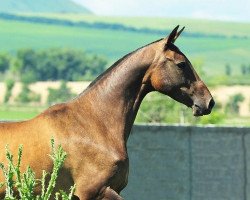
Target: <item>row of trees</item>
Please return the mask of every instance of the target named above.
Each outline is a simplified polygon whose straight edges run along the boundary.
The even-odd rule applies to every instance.
[[[217,102],[217,106],[213,112],[212,115],[206,118],[198,118],[194,121],[191,110],[185,106],[181,104],[174,101],[167,96],[155,93],[152,93],[147,96],[143,102],[140,109],[136,120],[137,122],[158,123],[214,123],[220,123],[223,119],[223,115],[220,110],[221,110],[221,106],[218,106]],[[47,104],[50,105],[57,103],[64,102],[71,99],[77,95],[73,93],[69,87],[68,87],[66,82],[62,81],[60,86],[58,89],[48,88],[49,94],[47,100]],[[30,90],[28,84],[23,84],[22,90],[15,100],[16,103],[26,104],[29,103],[37,103],[41,101],[41,96],[33,91]],[[227,105],[227,112],[238,112],[239,108],[239,104],[242,100],[242,96],[237,95],[237,96],[231,98],[229,103]],[[8,103],[9,97],[11,92],[6,91],[5,98],[5,103]],[[8,82],[9,88],[13,88],[13,82]]]
[[[186,124],[184,123],[193,124],[216,124],[221,123],[229,116],[238,116],[240,109],[240,105],[245,99],[243,95],[239,93],[231,96],[228,100],[223,106],[218,102],[210,115],[200,118],[194,118],[190,109],[183,105],[174,101],[167,96],[155,93],[152,93],[147,96],[143,102],[140,109],[136,120],[137,122],[158,123],[177,123]],[[71,99],[76,96],[67,85],[67,83],[63,81],[59,88],[55,89],[49,88],[48,90],[49,94],[47,100],[47,104],[50,105],[57,103],[64,102]],[[29,89],[28,85],[23,84],[23,88],[21,92],[15,100],[18,103],[30,103],[41,102],[41,96],[33,91]],[[9,95],[7,90],[5,99],[7,100]],[[13,87],[13,83],[9,82],[9,87]],[[250,110],[250,104],[249,107]]]
[[[106,29],[114,31],[123,31],[140,33],[151,34],[156,34],[165,35],[167,30],[163,29],[141,28],[139,28],[132,26],[127,26],[123,24],[119,23],[114,23],[96,22],[90,23],[86,21],[83,21],[75,22],[71,20],[61,19],[50,18],[46,17],[30,16],[23,16],[7,13],[0,13],[0,18],[10,20],[18,21],[22,21],[32,23],[50,24],[55,25],[60,25],[74,27],[92,28],[97,29]],[[186,32],[182,35],[189,37],[194,37],[198,38],[205,37],[222,38],[226,38],[227,36],[226,35],[218,34],[207,34],[196,32],[190,33]],[[234,35],[233,38],[246,38],[248,37],[243,37]]]
[[[250,75],[250,63],[249,65],[245,64],[242,64],[240,67],[240,69],[241,75],[245,76],[246,75]],[[231,66],[232,65],[226,64],[225,67],[225,73],[228,77],[229,76],[233,75],[233,70]]]
[[[71,99],[77,95],[78,94],[73,93],[69,87],[68,87],[66,82],[64,81],[62,81],[59,88],[58,89],[48,88],[49,95],[48,96],[47,100],[47,104],[51,105],[57,103],[64,102]],[[17,103],[25,104],[30,103],[40,103],[41,101],[41,95],[31,90],[30,89],[28,84],[23,83],[22,87],[22,91],[20,93],[14,101]],[[4,99],[5,104],[6,102],[7,104],[10,99],[11,95],[11,92],[14,86],[14,82],[12,80],[8,80],[7,82],[6,80],[6,93]]]
[[[98,75],[105,70],[107,63],[107,59],[104,57],[98,55],[92,54],[79,50],[56,48],[57,49],[35,50],[31,49],[27,49],[19,50],[16,54],[2,53],[0,55],[0,73],[3,74],[14,74],[21,81],[28,84],[36,81],[59,80],[71,81],[88,80],[92,79]]]
[[[0,53],[0,81],[4,81],[6,85],[6,93],[4,98],[4,102],[7,103],[11,96],[12,90],[16,81],[22,81],[22,90],[15,101],[20,103],[39,102],[41,98],[39,95],[30,90],[29,86],[32,82],[41,81],[49,81],[61,80],[68,81],[91,80],[105,70],[107,63],[107,59],[104,57],[79,50],[71,49],[56,48],[52,49],[39,50],[29,49],[25,49],[17,51],[16,54],[4,53]],[[57,102],[57,99],[62,100],[63,96],[67,98],[73,96],[66,87],[66,83],[63,83],[59,91],[49,89],[50,95],[47,103],[53,103]]]

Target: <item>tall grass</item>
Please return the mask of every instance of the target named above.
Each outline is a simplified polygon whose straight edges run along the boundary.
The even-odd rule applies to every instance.
[[[13,155],[6,145],[6,156],[8,163],[5,167],[1,162],[0,167],[3,172],[5,178],[5,182],[1,183],[1,187],[5,187],[5,196],[4,200],[48,200],[52,198],[52,197],[60,169],[61,169],[66,158],[66,153],[60,145],[56,150],[53,138],[51,141],[52,152],[50,156],[54,164],[52,173],[51,173],[49,182],[46,185],[46,180],[49,175],[48,173],[44,171],[41,179],[36,179],[34,171],[28,166],[26,171],[22,174],[20,170],[23,149],[22,146],[19,146],[17,163],[15,165],[13,159]],[[75,185],[71,187],[69,194],[64,191],[59,191],[55,192],[54,199],[71,200],[75,189]],[[35,195],[34,191],[37,186],[42,188],[41,194]]]

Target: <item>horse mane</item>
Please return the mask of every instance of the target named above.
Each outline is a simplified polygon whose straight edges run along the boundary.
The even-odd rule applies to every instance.
[[[128,58],[135,53],[143,48],[155,43],[156,43],[162,40],[164,38],[160,38],[162,39],[159,39],[143,46],[127,54],[118,60],[113,64],[105,71],[99,75],[96,79],[89,84],[88,88],[90,88],[91,87],[103,77],[105,76],[116,67],[120,65],[119,64],[126,60]]]

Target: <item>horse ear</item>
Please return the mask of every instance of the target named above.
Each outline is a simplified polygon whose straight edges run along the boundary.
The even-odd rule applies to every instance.
[[[183,31],[185,29],[185,25],[176,35],[174,39],[174,42],[176,40]]]
[[[167,39],[167,44],[174,43],[176,35],[177,35],[177,30],[178,32],[179,25],[177,25],[172,31],[169,35]]]
[[[167,39],[167,43],[166,45],[167,47],[170,43],[174,43],[176,39],[177,39],[184,29],[186,27],[184,27],[178,32],[179,25],[175,27],[170,34]]]

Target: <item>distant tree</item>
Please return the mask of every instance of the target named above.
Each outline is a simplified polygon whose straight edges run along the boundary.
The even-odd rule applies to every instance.
[[[250,74],[250,64],[247,68],[247,74]]]
[[[242,64],[241,67],[241,71],[242,75],[246,75],[247,73],[247,66],[244,64]]]
[[[32,71],[27,71],[27,72],[21,75],[21,79],[20,81],[26,85],[28,85],[34,82],[38,81],[37,78],[36,72],[31,70]]]
[[[70,89],[69,87],[68,89],[66,82],[62,81],[60,87],[57,89],[53,89],[51,88],[47,89],[49,90],[49,93],[47,101],[48,104],[53,104],[61,102],[64,102],[74,97],[75,96],[77,95],[73,93],[72,93]]]
[[[6,87],[6,91],[4,99],[4,103],[7,103],[9,100],[11,96],[12,90],[15,84],[15,81],[12,79],[7,79],[5,82]]]
[[[103,71],[104,71],[107,63],[107,59],[103,57],[97,55],[93,55],[80,50],[64,49],[52,49],[44,51],[38,52],[37,57],[38,64],[37,65],[38,76],[38,80],[59,80],[72,81],[76,81],[88,78],[92,79],[98,75]]]
[[[84,52],[85,51],[70,49],[56,48],[54,49],[39,50],[27,49],[23,49],[18,51],[12,65],[11,70],[17,74],[22,82],[26,84],[29,84],[35,81],[60,80],[71,81],[77,81],[85,79],[92,79],[98,75],[106,69],[107,59],[101,56]]]
[[[225,73],[227,76],[231,76],[232,74],[232,70],[230,65],[228,64],[226,64],[225,67]]]
[[[23,103],[38,102],[41,100],[41,96],[38,94],[37,94],[29,89],[29,85],[25,83],[24,82],[22,86],[22,90],[21,92],[16,99],[16,102]]]
[[[17,53],[17,64],[16,69],[19,73],[21,81],[26,85],[31,83],[37,81],[37,73],[38,73],[36,69],[37,62],[37,58],[35,50],[31,49],[22,49],[24,50],[19,50]]]
[[[6,71],[10,68],[11,58],[11,56],[9,54],[5,53],[1,53],[0,56],[0,73],[4,73]]]
[[[238,114],[239,114],[239,104],[244,101],[245,98],[244,97],[241,93],[237,93],[239,94],[236,94],[230,97],[230,98],[226,106],[226,109],[227,113]]]

